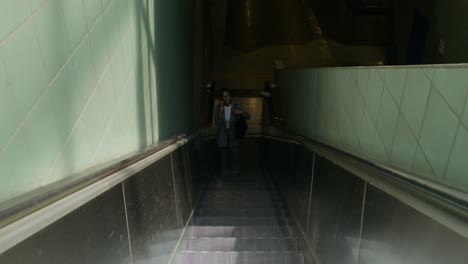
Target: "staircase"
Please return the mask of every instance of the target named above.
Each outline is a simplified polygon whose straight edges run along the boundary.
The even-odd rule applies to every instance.
[[[193,224],[187,231],[186,238],[182,244],[182,251],[178,252],[177,262],[183,264],[263,264],[287,264],[304,263],[304,257],[298,248],[297,238],[293,236],[292,231],[285,216],[285,212],[276,194],[264,179],[260,178],[225,180],[218,180],[212,183],[201,199],[194,215]]]

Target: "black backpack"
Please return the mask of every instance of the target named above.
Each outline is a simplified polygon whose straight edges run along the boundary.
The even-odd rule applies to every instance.
[[[239,115],[237,118],[236,125],[236,136],[238,139],[242,139],[245,135],[248,129],[248,127],[245,119],[243,115]]]

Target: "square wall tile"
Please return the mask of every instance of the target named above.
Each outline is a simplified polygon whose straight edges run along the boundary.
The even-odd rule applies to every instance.
[[[112,73],[109,68],[104,74],[104,76],[101,82],[98,87],[98,91],[100,95],[101,112],[102,111],[104,116],[104,120],[109,120],[113,112],[117,105],[117,101],[115,98],[115,86]]]
[[[88,104],[85,109],[82,117],[80,121],[85,124],[88,137],[90,144],[93,148],[93,154],[95,153],[98,146],[101,140],[103,135],[106,128],[108,119],[106,119],[103,112],[101,108],[101,97],[97,89],[92,95]]]
[[[112,158],[110,151],[108,147],[111,144],[107,143],[108,141],[108,135],[109,131],[107,130],[106,130],[104,135],[102,138],[102,143],[99,144],[97,150],[93,156],[92,162],[92,166],[95,166],[111,160]]]
[[[6,72],[6,77],[14,96],[13,100],[16,106],[20,120],[23,119],[37,101],[40,95],[44,92],[48,85],[48,80],[46,76],[41,57],[38,43],[36,37],[36,29],[34,23],[27,23],[0,46],[0,53],[1,61]],[[27,72],[27,78],[24,77]]]
[[[1,126],[0,133],[0,152],[10,139],[18,127],[20,122],[18,115],[16,111],[16,107],[13,100],[12,101],[13,94],[11,90],[12,88],[9,83],[7,79],[5,65],[0,59],[0,121]]]
[[[367,92],[366,101],[367,109],[372,118],[374,122],[377,122],[377,120],[379,113],[382,94],[383,86],[384,86],[383,81],[380,75],[377,70],[371,70],[370,74],[368,87]]]
[[[440,181],[440,178],[436,176],[434,171],[421,148],[419,147],[418,146],[413,166],[413,173],[420,177],[435,181]]]
[[[100,0],[101,1],[103,9],[106,9],[111,2],[113,2],[113,0]],[[100,1],[98,0],[96,0],[96,1]]]
[[[122,48],[124,63],[125,71],[126,75],[128,75],[133,71],[135,67],[134,54],[134,50],[132,46],[131,34],[127,34],[123,37],[122,42]],[[318,88],[314,86],[312,89],[316,89]]]
[[[132,111],[128,102],[128,100],[124,95],[121,99],[118,106],[118,118],[119,116],[122,132],[124,135],[128,129],[131,122],[132,114],[131,116]]]
[[[90,31],[89,35],[92,51],[96,73],[97,79],[99,80],[104,72],[110,60],[110,58],[107,44],[106,33],[104,24],[103,19],[99,19],[94,28]]]
[[[84,2],[85,10],[87,21],[88,28],[91,29],[94,24],[99,17],[101,16],[102,12],[102,8],[101,4],[99,0],[83,0]]]
[[[93,60],[92,52],[89,40],[87,37],[78,48],[74,55],[72,59],[76,77],[79,81],[77,84],[77,90],[79,93],[78,100],[86,102],[89,98],[92,92],[97,86],[97,80],[96,73]]]
[[[467,159],[468,153],[468,131],[464,127],[460,126],[457,135],[451,157],[448,164],[448,168],[444,178],[444,183],[457,189],[464,191],[468,190],[468,164]]]
[[[434,76],[435,68],[433,67],[427,66],[423,66],[422,69],[423,71],[426,75],[430,81],[432,81]]]
[[[393,143],[391,155],[391,161],[394,166],[401,168],[410,172],[417,147],[418,146],[417,141],[403,116],[400,113],[398,120]]]
[[[50,93],[47,93],[39,102],[36,108],[24,123],[22,130],[26,138],[32,159],[31,163],[29,165],[34,168],[36,178],[39,183],[46,178],[63,145],[60,133],[59,126],[53,111],[53,98]]]
[[[386,150],[390,152],[391,150],[393,139],[399,113],[399,109],[393,98],[389,92],[385,87],[384,87],[382,96],[380,113],[377,124],[377,128],[379,133],[382,137],[382,141],[384,145]]]
[[[377,131],[374,137],[374,141],[372,145],[371,152],[371,158],[376,161],[380,163],[386,164],[390,164],[390,157],[387,151],[384,146],[383,140],[378,132]]]
[[[79,81],[76,77],[73,63],[70,61],[64,68],[51,87],[48,92],[53,98],[53,109],[60,128],[62,141],[65,142],[68,138],[85,104],[84,98],[80,97],[80,92],[78,89],[78,85]]]
[[[70,140],[64,148],[64,150],[62,154],[58,160],[51,174],[47,180],[45,184],[49,184],[62,179],[69,177],[86,169],[91,166],[91,159],[93,154],[86,129],[86,127],[83,122],[78,124],[76,129],[71,136]]]
[[[53,79],[67,59],[71,52],[65,26],[65,22],[59,2],[55,1],[50,1],[42,8],[41,8],[34,18],[34,22],[30,21],[36,25],[37,34],[42,57],[43,59],[49,82]]]
[[[111,61],[111,70],[114,81],[115,87],[114,91],[115,99],[117,100],[119,99],[122,92],[126,85],[126,83],[128,79],[128,75],[125,74],[124,64],[122,50],[119,43],[119,47]]]
[[[420,69],[409,69],[407,75],[402,101],[401,110],[414,134],[418,136],[420,133],[429,94],[431,87],[431,83],[424,72]]]
[[[103,19],[105,27],[106,34],[109,51],[109,55],[112,56],[120,45],[120,35],[119,26],[115,4],[115,1],[112,1],[109,7],[104,11],[103,15]]]
[[[459,118],[463,113],[463,109],[465,101],[467,97],[468,89],[468,68],[437,68],[434,74],[433,83],[444,98],[454,111]]]
[[[362,128],[359,140],[362,148],[365,154],[371,154],[372,152],[375,134],[376,134],[376,128],[371,118],[371,116],[367,110],[365,110],[364,113],[363,117]]]
[[[467,102],[465,106],[465,110],[461,120],[462,122],[466,129],[467,127],[468,129],[468,99]]]
[[[39,9],[47,0],[28,0],[30,1],[26,1],[30,3],[30,8],[31,12],[33,12]],[[21,2],[23,2],[22,0]]]
[[[362,124],[363,117],[365,109],[365,104],[359,93],[358,89],[353,89],[352,92],[351,97],[347,98],[348,102],[351,106],[350,111],[349,112],[352,125],[356,133],[356,135],[360,135],[361,134]]]
[[[129,30],[130,22],[129,23],[130,18],[129,9],[129,4],[127,0],[113,0],[117,2],[116,3],[117,13],[120,27],[120,33],[122,37],[123,37],[125,33]]]
[[[443,176],[455,136],[459,122],[458,118],[454,114],[438,92],[434,88],[430,95],[428,107],[419,143],[429,162],[434,169],[435,172],[438,177],[443,177]]]
[[[359,89],[361,94],[363,98],[366,98],[367,97],[367,93],[369,80],[370,70],[368,69],[358,69],[358,70],[356,74],[356,84]]]
[[[348,125],[346,141],[347,141],[348,148],[351,152],[352,153],[360,153],[362,152],[362,148],[361,150],[359,139],[352,125],[350,120]]]
[[[406,79],[407,69],[402,69],[393,68],[389,69],[383,69],[379,70],[384,80],[386,86],[388,90],[394,99],[398,106],[400,106],[402,96],[405,83]]]
[[[74,50],[78,45],[80,41],[88,30],[84,4],[82,0],[76,1],[78,0],[62,0],[61,2],[62,8],[64,15],[68,37],[70,42],[71,50]]]
[[[0,40],[3,40],[7,35],[11,33],[15,30],[31,15],[31,11],[30,6],[28,1],[8,0],[2,0],[0,3]]]
[[[102,147],[104,147],[108,149],[111,156],[114,159],[118,158],[124,154],[121,151],[120,144],[124,139],[121,126],[120,121],[117,110],[111,118],[107,132],[106,139],[107,137],[107,141],[103,142],[106,144]]]
[[[35,176],[29,152],[29,146],[21,132],[13,139],[13,140],[6,150],[0,154],[0,179],[2,183],[0,186],[0,202],[4,201],[17,195],[37,187],[33,184]]]

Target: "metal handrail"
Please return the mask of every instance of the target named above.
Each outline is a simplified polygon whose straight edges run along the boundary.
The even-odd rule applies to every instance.
[[[143,149],[133,152],[118,159],[110,161],[88,169],[80,173],[63,180],[34,190],[25,194],[21,195],[0,203],[0,229],[55,202],[95,183],[109,176],[146,158],[171,146],[184,139],[189,141],[203,129],[201,129],[190,134],[179,134],[168,139],[160,141]]]
[[[313,139],[307,139],[295,133],[282,128],[272,127],[264,130],[266,137],[283,141],[290,143],[301,145],[323,157],[390,195],[451,229],[468,239],[468,194],[455,190],[437,183],[422,179],[413,174],[405,172],[395,168],[361,158],[354,155]]]
[[[80,177],[74,177],[71,181],[59,182],[50,187],[39,190],[2,204],[2,226],[0,226],[0,255],[4,252],[40,231],[56,221],[64,217],[83,205],[133,176],[137,173],[142,170],[191,141],[202,129],[187,136],[184,134],[178,135],[131,154],[119,160],[110,162],[96,169],[91,173],[83,172]]]

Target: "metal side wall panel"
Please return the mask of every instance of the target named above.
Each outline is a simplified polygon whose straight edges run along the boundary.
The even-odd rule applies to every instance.
[[[188,219],[192,209],[191,201],[190,192],[187,192],[187,186],[189,183],[187,172],[186,163],[184,160],[184,148],[180,148],[171,153],[172,157],[173,175],[175,187],[177,205],[179,217],[179,226],[184,227]]]
[[[293,145],[293,154],[291,173],[291,177],[285,177],[283,182],[285,198],[289,206],[289,209],[293,212],[302,228],[305,232],[307,230],[310,195],[310,191],[312,176],[313,153],[304,147],[299,145]]]
[[[172,175],[171,159],[169,154],[126,181],[124,184],[130,234],[134,261],[135,264],[146,263],[167,263],[181,233],[180,219],[178,220],[176,200]]]
[[[15,263],[28,264],[84,264],[127,264],[131,263],[123,196],[121,184],[99,196],[43,230],[4,253],[0,255],[0,263],[11,264]]]
[[[291,144],[275,140],[271,140],[266,143],[265,150],[268,163],[267,166],[270,174],[273,179],[278,183],[280,183],[282,179],[289,177],[290,172],[291,156]]]
[[[308,238],[309,242],[313,248],[317,255],[321,264],[350,263],[357,263],[362,212],[362,207],[365,183],[361,180],[348,172],[325,159],[317,155],[315,162],[315,168],[311,203]]]
[[[433,220],[401,202],[395,198],[372,186],[368,186],[366,197],[365,213],[363,229],[363,237],[360,252],[360,264],[375,264],[398,263],[425,264],[460,264],[468,262],[468,240]]]

